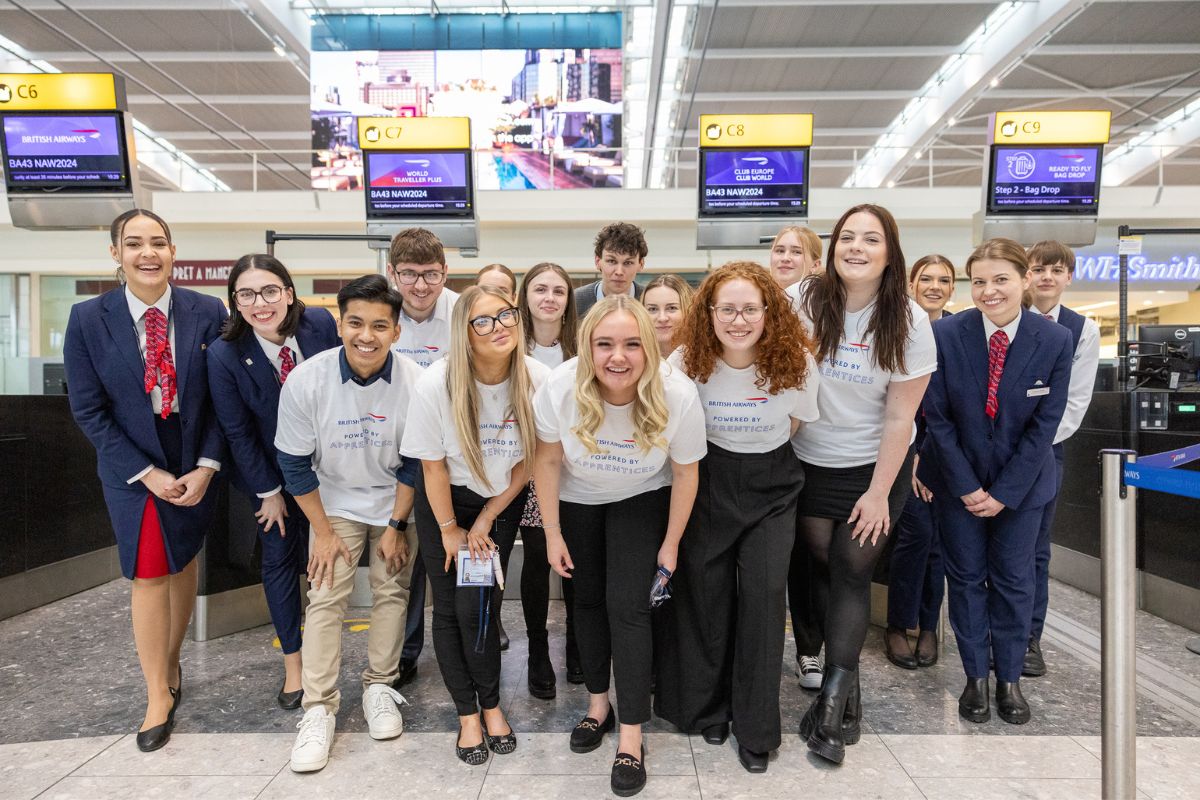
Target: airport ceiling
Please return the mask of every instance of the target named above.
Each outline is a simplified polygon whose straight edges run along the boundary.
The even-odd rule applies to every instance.
[[[1200,3],[1195,0],[1080,0],[919,2],[912,0],[648,0],[563,2],[559,0],[449,0],[401,5],[359,0],[0,0],[0,71],[20,71],[23,60],[61,71],[116,71],[126,76],[132,113],[140,123],[234,189],[309,188],[309,13],[428,13],[625,10],[626,62],[641,58],[644,68],[626,70],[627,82],[640,75],[647,85],[640,92],[627,85],[626,125],[634,121],[627,105],[644,96],[645,141],[655,143],[659,158],[646,161],[642,185],[695,186],[696,119],[700,113],[809,112],[816,116],[811,180],[815,186],[980,185],[988,114],[1002,109],[1108,109],[1114,114],[1109,157],[1131,143],[1121,167],[1104,166],[1125,185],[1200,184]],[[162,167],[142,170],[145,184],[170,189],[179,181]]]

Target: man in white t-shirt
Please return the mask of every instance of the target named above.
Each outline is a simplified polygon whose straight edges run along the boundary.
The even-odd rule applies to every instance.
[[[275,443],[285,485],[309,521],[312,534],[308,571],[310,586],[302,650],[303,719],[291,754],[291,768],[299,773],[321,770],[328,761],[340,699],[339,682],[342,626],[362,551],[369,549],[372,602],[368,640],[368,667],[363,673],[363,710],[373,739],[391,739],[403,733],[403,720],[397,705],[405,699],[390,686],[396,678],[416,546],[415,533],[406,523],[413,505],[414,462],[407,467],[398,453],[411,392],[422,371],[415,363],[389,350],[397,338],[401,299],[380,275],[367,275],[348,284],[338,293],[342,347],[315,355],[294,368],[281,392]]]
[[[442,358],[449,349],[451,313],[459,295],[445,286],[448,269],[443,246],[439,238],[428,229],[410,228],[397,233],[390,244],[388,268],[389,279],[403,299],[400,321],[400,334],[393,351],[410,358],[423,368]],[[418,659],[424,644],[424,611],[426,602],[426,575],[423,560],[416,557],[413,569],[412,592],[405,629],[405,637],[398,667],[398,676],[394,685],[398,690],[416,677]]]

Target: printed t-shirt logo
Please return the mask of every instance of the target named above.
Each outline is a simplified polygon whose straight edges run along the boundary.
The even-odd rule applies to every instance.
[[[376,422],[383,422],[387,421],[387,416],[375,414],[368,411],[367,415],[370,419]]]

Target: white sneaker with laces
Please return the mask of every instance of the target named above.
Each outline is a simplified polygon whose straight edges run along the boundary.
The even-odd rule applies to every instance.
[[[800,656],[797,670],[800,686],[807,689],[821,689],[823,675],[822,665],[818,657],[810,656]]]
[[[398,737],[404,732],[403,718],[397,705],[407,703],[403,696],[386,684],[376,683],[368,686],[363,696],[362,703],[364,715],[368,724],[370,736],[375,739],[382,740]]]
[[[311,772],[323,769],[327,763],[335,731],[335,716],[327,711],[324,706],[317,705],[309,709],[297,725],[299,732],[291,752],[290,768],[295,772]]]

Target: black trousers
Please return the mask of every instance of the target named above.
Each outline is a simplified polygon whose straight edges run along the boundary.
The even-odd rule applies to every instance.
[[[673,595],[661,611],[657,654],[659,667],[655,701],[656,713],[689,733],[732,719],[739,744],[759,753],[774,750],[781,744],[779,693],[787,609],[786,596],[791,555],[795,534],[796,504],[803,481],[803,470],[789,442],[769,453],[745,454],[728,451],[711,444],[700,466],[699,488],[693,513],[680,548],[679,568],[672,580]]]
[[[522,526],[520,531],[524,552],[520,585],[522,609],[528,640],[530,658],[549,656],[547,622],[549,606],[549,580],[551,571],[547,557],[545,530],[539,526]],[[572,646],[574,635],[574,613],[573,609],[574,585],[570,580],[563,582],[562,587],[566,610],[566,624],[568,648]]]
[[[420,555],[425,565],[433,596],[432,633],[435,653],[443,679],[461,717],[499,706],[501,659],[498,631],[495,622],[499,609],[499,586],[489,588],[457,587],[457,572],[453,562],[449,571],[444,569],[445,555],[438,523],[427,499],[423,476],[416,483],[416,502],[415,511]],[[526,497],[523,491],[499,516],[494,525],[492,537],[500,549],[502,564],[506,569]],[[488,499],[464,487],[451,485],[451,496],[454,514],[460,527],[468,531]],[[489,620],[479,649],[481,620],[486,616]]]
[[[576,634],[587,691],[604,694],[609,688],[610,665],[615,678],[619,721],[623,724],[639,725],[650,720],[653,642],[649,592],[657,570],[657,555],[665,535],[669,512],[670,486],[611,503],[594,506],[560,501],[562,532],[575,567],[573,573]]]

